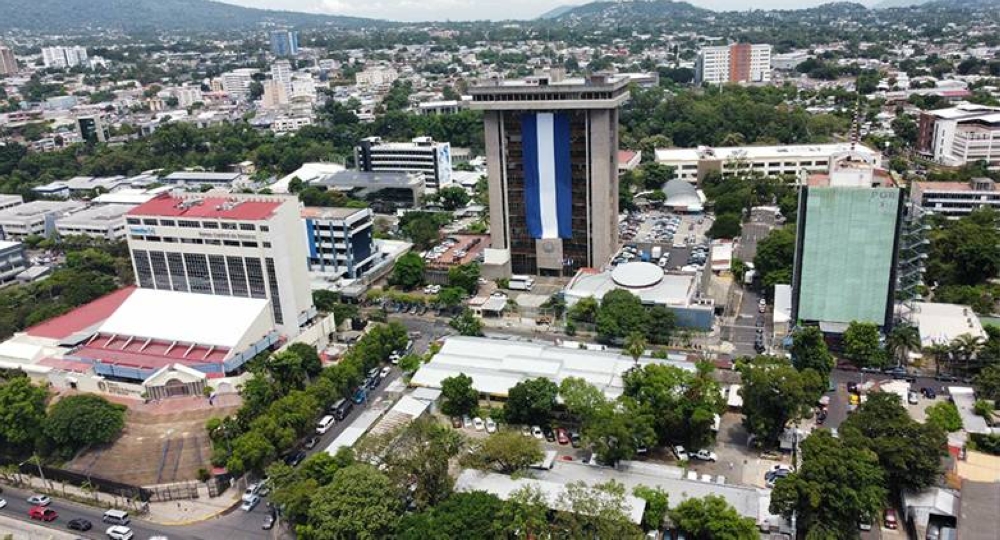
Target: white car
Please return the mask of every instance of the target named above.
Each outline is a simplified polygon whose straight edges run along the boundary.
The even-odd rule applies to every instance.
[[[717,455],[713,452],[706,449],[702,449],[697,452],[690,457],[703,461],[709,461],[713,462],[717,461]]]
[[[1,509],[7,506],[7,503],[5,499],[0,498],[0,509]]]
[[[476,431],[482,431],[485,429],[485,425],[483,420],[479,417],[475,417],[473,420],[473,424]]]
[[[105,531],[110,540],[130,540],[133,538],[134,534],[130,528],[120,525],[115,525],[110,527]]]
[[[540,440],[544,438],[544,434],[542,430],[539,426],[536,425],[531,427],[531,432],[533,437]]]
[[[673,447],[673,451],[678,461],[684,461],[690,459],[684,447],[680,445]]]
[[[247,486],[241,499],[244,503],[248,501],[255,497],[257,497],[260,490],[260,485],[256,483]]]
[[[491,418],[486,418],[485,423],[486,431],[491,434],[497,432],[497,425],[495,421]]]
[[[39,506],[43,507],[48,506],[52,502],[50,497],[43,495],[31,495],[26,501],[34,506]]]
[[[526,425],[521,428],[521,433],[523,436],[530,437],[533,435],[529,426]]]
[[[382,379],[384,379],[390,375],[392,367],[387,366],[383,367],[378,376]]]
[[[243,511],[249,512],[253,510],[260,501],[260,496],[255,495],[250,498],[242,503],[240,507]]]

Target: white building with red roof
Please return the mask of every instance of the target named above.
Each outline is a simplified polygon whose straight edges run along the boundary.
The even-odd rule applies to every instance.
[[[163,194],[135,208],[126,215],[127,236],[138,286],[145,289],[268,300],[273,321],[280,333],[287,337],[294,337],[316,314],[312,301],[307,265],[308,254],[299,213],[299,203],[295,196]]]

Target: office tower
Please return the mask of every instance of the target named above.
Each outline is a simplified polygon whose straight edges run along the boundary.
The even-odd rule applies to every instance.
[[[53,68],[60,69],[73,67],[85,63],[89,59],[85,48],[78,46],[72,47],[47,47],[41,49],[44,66],[47,68]]]
[[[380,137],[369,137],[362,140],[355,148],[355,162],[359,170],[367,172],[407,172],[418,173],[423,176],[425,189],[434,191],[451,183],[451,171],[450,142],[436,142],[430,137],[418,137],[407,143],[383,142]]]
[[[259,73],[257,69],[251,68],[240,68],[221,74],[222,90],[235,98],[246,100],[250,98],[250,86],[253,81],[253,76]]]
[[[348,279],[359,279],[379,262],[379,252],[374,242],[373,230],[374,226],[374,212],[368,208],[332,208],[306,207],[301,209],[308,247],[308,262],[310,270]]]
[[[765,83],[771,81],[771,45],[739,43],[726,46],[703,47],[699,52],[696,64],[696,83],[704,82],[712,84],[737,83]]]
[[[269,299],[275,325],[287,336],[297,335],[300,327],[315,316],[307,268],[307,253],[297,199],[293,197],[247,195],[205,196],[198,194],[173,195],[164,194],[137,207],[126,215],[128,241],[138,286],[144,288],[243,297]]]
[[[985,161],[992,169],[1000,163],[1000,108],[973,104],[965,104],[950,108],[921,112],[919,120],[917,148],[919,152],[939,163],[949,166],[958,167],[979,161]]]
[[[902,189],[879,183],[874,173],[876,167],[858,154],[846,153],[835,158],[828,177],[811,179],[809,185],[801,187],[797,217],[797,231],[792,290],[792,320],[807,324],[818,324],[826,333],[842,333],[852,321],[874,323],[886,330],[892,326],[897,280],[897,261],[904,204]]]
[[[0,44],[0,76],[12,75],[18,73],[18,66],[12,50],[4,45]]]
[[[492,248],[509,250],[512,271],[516,274],[573,275],[581,267],[601,267],[608,263],[618,247],[618,109],[628,98],[627,79],[601,75],[582,78],[566,79],[562,70],[558,69],[523,80],[493,80],[472,88],[470,108],[484,111],[485,139],[488,168]]]
[[[271,52],[276,56],[282,57],[287,56],[293,56],[298,54],[299,44],[299,40],[298,32],[290,29],[273,30],[270,35],[271,39]]]

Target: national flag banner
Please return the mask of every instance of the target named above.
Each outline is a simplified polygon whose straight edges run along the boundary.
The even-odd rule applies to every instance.
[[[536,239],[572,238],[571,220],[572,206],[569,116],[564,113],[527,113],[522,115],[522,141],[524,166],[526,219],[529,235]]]

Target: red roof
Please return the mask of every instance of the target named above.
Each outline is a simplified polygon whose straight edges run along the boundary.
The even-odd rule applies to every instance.
[[[137,288],[133,286],[120,289],[64,314],[35,325],[25,330],[28,335],[59,340],[64,339],[76,333],[87,329],[109,318]]]
[[[275,200],[251,200],[222,197],[187,198],[175,197],[164,194],[136,207],[126,215],[135,216],[178,217],[256,221],[269,219],[283,202]],[[190,204],[194,201],[202,201],[198,204]]]

